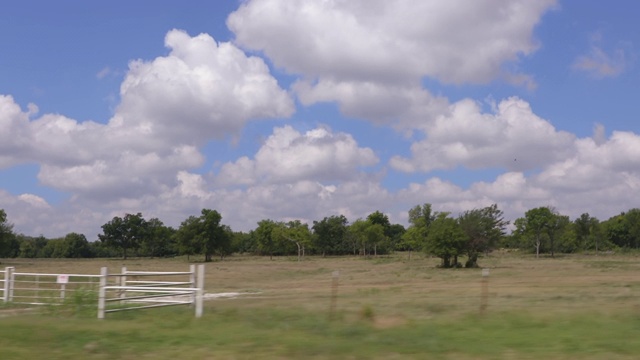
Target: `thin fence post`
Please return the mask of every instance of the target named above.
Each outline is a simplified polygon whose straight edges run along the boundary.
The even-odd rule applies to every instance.
[[[196,318],[201,318],[203,311],[203,303],[204,281],[204,265],[201,264],[197,266],[197,274],[196,278],[197,282],[196,306],[195,313]]]
[[[39,276],[40,275],[36,274],[35,279],[35,287],[36,285],[35,294],[35,301],[38,302],[39,302],[39,288],[40,290],[39,283]]]
[[[105,302],[106,290],[105,288],[107,284],[108,268],[106,267],[102,267],[101,270],[100,280],[99,287],[98,312],[98,319],[104,319],[105,315]]]
[[[122,266],[124,267],[121,268],[121,273],[119,279],[119,286],[123,287],[127,286],[127,267]],[[122,300],[126,298],[126,289],[122,289],[117,292],[119,292],[119,296]]]
[[[15,268],[13,267],[9,268],[11,269],[10,273],[9,290],[8,302],[13,302],[15,283]]]
[[[488,268],[483,268],[485,269],[482,269],[481,292],[480,307],[480,313],[482,316],[485,312],[488,304],[488,284],[489,272],[490,272]]]
[[[203,311],[203,306],[204,284],[204,265],[201,264],[197,266],[196,283],[196,289],[197,287],[195,298],[195,314],[196,318],[201,318]]]
[[[340,273],[339,271],[333,271],[332,276],[331,298],[330,301],[330,308],[329,317],[331,321],[334,318],[335,314],[337,300],[338,286],[339,279]]]
[[[191,263],[190,268],[190,274],[189,279],[191,288],[196,288],[197,284],[196,283],[196,265]],[[191,295],[191,305],[194,306],[196,305],[196,293],[194,290]]]
[[[9,302],[10,300],[10,296],[11,280],[14,267],[6,267],[5,270],[4,276],[3,299],[5,303]]]

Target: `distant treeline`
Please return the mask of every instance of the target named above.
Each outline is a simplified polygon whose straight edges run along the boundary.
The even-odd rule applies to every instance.
[[[479,209],[469,210],[455,216],[447,212],[433,212],[429,203],[409,209],[409,227],[390,223],[388,217],[377,210],[365,218],[350,222],[344,215],[329,216],[309,224],[298,221],[281,222],[267,219],[258,222],[256,228],[248,232],[237,232],[222,223],[222,217],[216,210],[202,209],[200,216],[190,216],[176,229],[165,225],[157,218],[145,219],[141,213],[116,217],[102,226],[102,232],[96,241],[88,241],[83,234],[70,233],[61,238],[35,237],[14,233],[12,224],[8,223],[5,211],[0,208],[0,258],[20,258],[164,257],[183,255],[200,255],[207,261],[235,254],[246,253],[266,256],[289,255],[350,255],[375,256],[397,251],[421,251],[441,258],[443,267],[463,266],[457,259],[465,258],[465,266],[472,267],[477,266],[478,257],[497,248],[509,248],[541,254],[569,253],[618,249],[640,249],[640,209],[632,209],[602,221],[586,213],[573,220],[549,207],[532,208],[513,223],[511,234],[505,233],[510,223],[504,220],[502,211],[495,205]]]

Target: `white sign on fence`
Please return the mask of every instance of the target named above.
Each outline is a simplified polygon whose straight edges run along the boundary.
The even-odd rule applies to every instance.
[[[69,281],[69,275],[65,274],[60,274],[58,275],[57,276],[57,284],[67,284]]]

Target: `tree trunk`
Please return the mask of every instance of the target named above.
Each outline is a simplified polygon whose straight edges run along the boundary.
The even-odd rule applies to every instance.
[[[477,263],[478,255],[477,253],[471,253],[473,254],[469,254],[469,257],[465,265],[465,268],[477,268],[479,267]]]

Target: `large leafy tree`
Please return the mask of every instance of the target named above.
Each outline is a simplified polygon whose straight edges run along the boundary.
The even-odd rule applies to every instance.
[[[324,257],[328,254],[339,254],[348,252],[348,246],[346,242],[347,226],[348,220],[344,215],[334,216],[326,217],[322,220],[313,222],[314,239],[314,246]]]
[[[200,218],[192,215],[183,221],[177,231],[173,235],[174,241],[175,241],[178,253],[182,255],[187,255],[187,259],[189,259],[191,255],[194,255],[200,252],[198,244],[198,238],[200,230],[200,224],[199,226]]]
[[[378,255],[378,247],[388,245],[389,237],[385,234],[384,227],[381,223],[377,222],[373,223],[369,217],[367,220],[359,219],[355,221],[350,225],[348,226],[347,233],[347,237],[351,240],[353,245],[359,248],[362,255],[365,255],[373,253],[374,257]],[[382,250],[387,251],[386,247]]]
[[[539,257],[540,251],[544,242],[548,239],[548,229],[551,225],[553,221],[554,215],[550,207],[539,207],[537,208],[531,209],[526,212],[524,218],[520,218],[515,221],[516,229],[519,234],[526,239],[531,239],[536,251],[536,257]]]
[[[217,254],[222,258],[231,251],[231,230],[226,226],[221,223],[222,217],[220,213],[215,210],[206,209],[202,209],[200,217],[191,216],[181,223],[180,227],[175,234],[176,239],[180,253],[188,255],[199,254],[203,254],[207,262],[211,261],[213,256]]]
[[[594,246],[597,253],[601,235],[599,220],[595,217],[590,216],[589,213],[584,213],[575,219],[573,223],[577,246],[582,250],[586,250]]]
[[[18,254],[20,249],[19,244],[13,231],[13,225],[8,222],[6,212],[2,209],[0,209],[0,257],[16,257]]]
[[[540,207],[528,210],[523,218],[519,218],[513,223],[516,227],[515,236],[527,242],[532,243],[536,251],[536,257],[538,257],[541,251],[546,250],[550,252],[553,258],[559,241],[563,241],[566,248],[571,248],[568,244],[570,238],[575,238],[569,217],[559,214],[552,208],[547,206],[545,207]]]
[[[464,253],[465,248],[468,238],[456,219],[449,217],[449,214],[445,212],[440,212],[432,222],[429,228],[428,234],[426,238],[425,248],[426,252],[442,259],[441,267],[447,268],[458,266],[457,258]]]
[[[408,211],[409,217],[409,228],[402,234],[400,244],[397,246],[403,250],[408,250],[410,260],[412,251],[419,250],[424,248],[429,229],[432,223],[436,218],[436,213],[432,212],[431,204],[427,203],[421,205],[417,205]]]
[[[135,214],[127,214],[122,218],[117,216],[107,223],[102,226],[103,234],[98,235],[100,240],[108,246],[121,250],[123,258],[127,258],[129,250],[135,250],[139,249],[145,239],[148,235],[148,229],[147,222],[143,217],[141,213]]]
[[[62,242],[63,253],[61,257],[68,258],[89,258],[93,256],[89,243],[86,238],[83,234],[73,233],[68,233],[64,238]]]
[[[288,248],[290,245],[295,244],[297,248],[298,261],[300,261],[305,254],[306,248],[311,245],[312,234],[307,224],[303,223],[299,220],[291,221],[285,223],[277,223],[277,226],[273,230],[271,235],[276,244],[280,247],[284,249]]]
[[[211,261],[212,255],[217,254],[222,258],[229,253],[231,245],[231,238],[227,227],[221,223],[222,217],[220,213],[215,210],[206,209],[202,209],[200,220],[201,218],[202,229],[199,237],[201,241],[200,245],[206,261]]]
[[[486,253],[492,251],[497,245],[499,241],[505,234],[506,226],[510,223],[504,219],[504,215],[502,211],[498,209],[497,204],[492,205],[484,208],[465,211],[458,218],[458,223],[469,239],[465,247],[468,259],[464,267],[478,267],[477,261],[480,253]]]
[[[143,239],[142,246],[142,252],[146,255],[152,257],[161,257],[173,254],[176,252],[176,246],[174,238],[175,229],[164,225],[164,224],[159,218],[152,218],[147,223],[147,236]]]
[[[261,254],[269,254],[271,260],[275,252],[277,252],[277,239],[273,235],[274,230],[280,225],[274,221],[269,219],[265,219],[258,222],[258,226],[252,233],[255,240],[257,244],[258,250]]]

